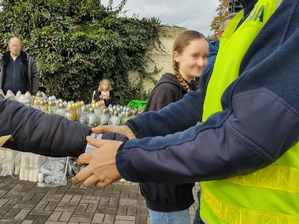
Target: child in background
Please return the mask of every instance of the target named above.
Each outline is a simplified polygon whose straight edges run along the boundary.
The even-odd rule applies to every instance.
[[[173,64],[174,74],[168,73],[163,75],[151,93],[150,98],[146,106],[144,111],[156,111],[161,109],[171,103],[182,99],[184,95],[190,91],[199,90],[199,78],[202,72],[207,65],[209,53],[209,49],[208,42],[202,34],[196,31],[189,30],[182,33],[176,38],[173,48]],[[194,202],[192,190],[194,183],[190,183],[178,185],[168,185],[148,183],[140,183],[141,192],[146,201],[147,206],[149,209],[151,224],[183,224],[190,223],[189,208]]]
[[[107,107],[111,104],[112,105],[116,105],[116,97],[109,81],[110,80],[104,79],[99,83],[99,86],[96,92],[95,93],[93,98],[95,101],[104,100],[105,104],[106,108]]]

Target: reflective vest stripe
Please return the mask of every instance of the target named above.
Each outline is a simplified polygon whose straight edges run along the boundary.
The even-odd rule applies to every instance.
[[[225,179],[224,181],[232,183],[239,184],[244,186],[255,187],[265,188],[269,189],[282,191],[286,192],[299,194],[299,182],[294,180],[298,179],[299,175],[299,169],[291,167],[277,166],[273,165],[260,170],[251,174]]]
[[[207,223],[252,224],[260,223],[275,224],[299,224],[299,185],[298,181],[299,163],[299,142],[274,163],[267,167],[251,174],[224,180],[201,182],[202,198],[201,196],[200,215]],[[254,9],[248,17],[236,31],[235,30],[241,18],[242,14],[238,14],[230,23],[221,38],[219,51],[215,63],[214,69],[208,85],[204,104],[203,121],[206,121],[210,115],[222,110],[221,98],[227,87],[233,83],[239,76],[240,65],[245,54],[250,45],[276,9],[278,4],[278,0],[259,0],[255,5]]]
[[[214,196],[208,188],[203,184],[201,187],[202,192],[202,196],[205,202],[217,217],[224,222],[232,224],[299,224],[299,220],[295,217],[279,213],[271,212],[266,212],[250,210],[243,207],[238,206],[228,202],[223,201]]]

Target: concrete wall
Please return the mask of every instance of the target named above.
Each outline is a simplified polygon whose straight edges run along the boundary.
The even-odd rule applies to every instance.
[[[150,61],[148,63],[148,70],[149,72],[153,71],[155,66],[159,69],[163,70],[155,76],[153,77],[158,80],[159,80],[162,75],[167,72],[173,72],[172,63],[172,50],[173,44],[177,36],[182,32],[188,29],[180,27],[162,27],[159,34],[161,43],[162,43],[163,48],[164,52],[159,51],[155,50],[155,49],[150,52],[149,53],[150,58],[152,58],[154,62]],[[146,91],[150,91],[153,89],[154,85],[151,80],[145,80],[144,84],[144,88]],[[134,73],[136,72],[131,72],[129,75],[130,81],[134,83],[138,78],[138,74]]]

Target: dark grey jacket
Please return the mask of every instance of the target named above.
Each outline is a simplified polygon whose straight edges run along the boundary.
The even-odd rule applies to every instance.
[[[27,52],[21,51],[23,52],[21,52],[23,64],[22,62],[23,75],[25,82],[26,91],[29,91],[33,96],[37,93],[39,86],[39,82],[40,78],[36,64],[33,58],[29,56]],[[1,89],[4,85],[6,73],[5,75],[6,66],[9,60],[10,52],[7,52],[3,54],[0,54],[0,87]]]
[[[13,141],[9,141],[5,143],[4,147],[6,147],[25,152],[31,152],[48,156],[72,156],[77,157],[85,151],[86,143],[85,137],[90,134],[90,130],[91,128],[78,122],[70,121],[59,115],[51,114],[45,114],[40,111],[30,107],[26,107],[18,102],[6,99],[6,101],[0,97],[0,136],[8,135],[12,135]]]

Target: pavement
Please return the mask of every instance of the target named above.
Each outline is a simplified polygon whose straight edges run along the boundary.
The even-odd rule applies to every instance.
[[[94,187],[88,188],[80,184],[74,185],[69,178],[66,186],[50,188],[39,188],[35,182],[21,181],[17,178],[10,177],[0,177],[0,223],[19,224],[85,224],[93,223],[104,224],[150,224],[147,207],[143,198],[140,193],[138,184],[122,180],[101,189]],[[196,201],[190,208],[191,224],[197,207],[197,198]],[[195,186],[193,190],[194,196],[196,199],[196,194],[199,187]]]

